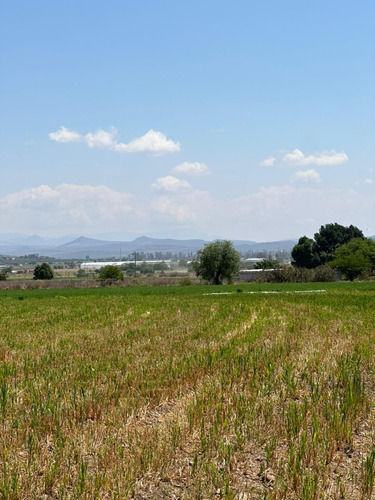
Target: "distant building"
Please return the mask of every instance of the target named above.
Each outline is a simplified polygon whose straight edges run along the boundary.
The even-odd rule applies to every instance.
[[[81,263],[80,268],[86,270],[97,270],[109,265],[121,267],[121,266],[129,264],[134,264],[135,260],[125,260],[127,261],[107,262],[87,262]],[[164,262],[169,268],[172,260],[137,260],[135,264],[140,265],[144,262],[148,264],[155,264]]]

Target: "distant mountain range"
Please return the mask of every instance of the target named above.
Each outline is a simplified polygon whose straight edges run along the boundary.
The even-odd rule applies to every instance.
[[[68,236],[54,239],[47,239],[36,235],[28,236],[12,233],[0,234],[0,254],[6,255],[21,256],[36,253],[40,255],[59,258],[97,259],[111,257],[118,259],[126,256],[133,252],[155,253],[159,252],[165,254],[170,251],[173,255],[184,255],[193,254],[209,242],[202,239],[188,239],[184,240],[174,239],[160,239],[143,236],[131,241],[110,241],[92,238]],[[291,251],[297,240],[290,240],[270,242],[258,242],[243,240],[232,240],[237,250],[244,253],[248,251],[256,252],[261,251]]]

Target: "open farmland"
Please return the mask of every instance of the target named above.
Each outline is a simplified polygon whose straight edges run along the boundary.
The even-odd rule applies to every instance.
[[[375,366],[375,284],[338,284],[207,287],[122,288],[118,289],[9,291],[0,292],[0,497],[5,499],[76,498],[141,498],[338,499],[370,499],[374,488]],[[298,291],[326,288],[326,293],[245,293],[252,291]],[[218,291],[233,292],[226,295],[206,295]]]

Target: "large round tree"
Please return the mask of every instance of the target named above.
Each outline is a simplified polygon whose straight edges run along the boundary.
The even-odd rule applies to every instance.
[[[314,237],[316,250],[319,255],[321,263],[324,264],[332,260],[337,249],[348,242],[353,239],[364,239],[363,232],[358,227],[351,225],[346,227],[336,223],[331,223],[320,227],[319,232],[315,233]]]
[[[240,266],[240,258],[239,254],[235,249],[230,241],[224,240],[226,241],[216,241],[205,245],[205,247],[197,252],[197,256],[192,264],[197,276],[210,283],[215,284],[222,284],[223,282],[232,283],[235,277],[238,275]]]
[[[314,241],[306,236],[300,237],[298,243],[294,246],[291,253],[293,261],[293,264],[297,267],[302,267],[310,269],[316,267],[320,264],[320,258],[316,250],[316,246]]]
[[[34,270],[33,277],[34,280],[49,280],[54,278],[54,273],[51,267],[48,263],[45,262],[41,264],[36,266]]]
[[[99,274],[99,279],[104,280],[123,280],[123,274],[119,267],[118,267],[114,265],[109,265],[102,267]]]

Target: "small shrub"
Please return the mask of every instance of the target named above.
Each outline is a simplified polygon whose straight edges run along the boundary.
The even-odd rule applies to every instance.
[[[143,282],[138,278],[133,278],[130,283],[130,286],[139,286],[143,285]]]
[[[192,282],[190,278],[186,277],[183,277],[185,278],[180,279],[179,284],[183,286],[187,286],[192,285]]]
[[[315,275],[313,269],[302,268],[291,266],[285,266],[278,269],[273,270],[262,273],[258,280],[260,282],[283,283],[302,283],[315,281],[314,280]]]
[[[315,268],[314,271],[315,276],[314,279],[315,282],[332,282],[336,280],[336,276],[337,274],[335,270],[331,267],[323,265]]]

